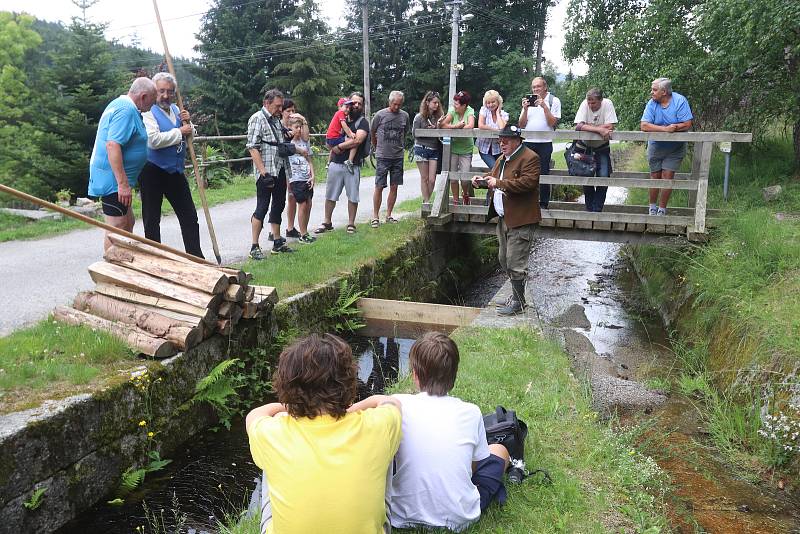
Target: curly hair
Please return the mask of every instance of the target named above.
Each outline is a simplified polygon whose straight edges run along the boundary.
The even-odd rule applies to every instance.
[[[345,415],[347,408],[355,401],[357,390],[357,370],[350,346],[340,338],[330,334],[318,335],[314,334],[298,341],[285,349],[280,355],[276,372],[273,377],[273,384],[280,402],[284,404],[291,416],[313,418],[317,416],[327,414],[339,419]]]
[[[412,345],[409,356],[409,364],[418,382],[420,390],[434,396],[445,396],[454,386],[459,363],[459,352],[457,346],[450,337],[442,333],[433,331],[425,334]]]

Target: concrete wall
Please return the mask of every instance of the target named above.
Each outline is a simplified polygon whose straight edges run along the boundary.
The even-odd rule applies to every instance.
[[[242,321],[230,337],[214,336],[191,350],[164,361],[144,361],[133,373],[127,372],[111,380],[102,391],[48,402],[37,408],[0,416],[0,532],[16,533],[53,531],[101,499],[110,496],[118,486],[121,474],[129,467],[145,465],[147,449],[158,449],[165,458],[188,438],[216,423],[216,415],[207,404],[190,403],[197,382],[222,360],[236,356],[251,365],[247,358],[257,357],[275,359],[275,349],[252,351],[260,347],[272,347],[277,333],[291,326],[303,332],[329,330],[323,313],[337,301],[340,279],[333,279],[302,294],[283,300],[266,316],[256,320]],[[377,298],[407,298],[436,302],[453,294],[457,281],[469,281],[483,272],[487,265],[486,249],[478,246],[478,237],[447,234],[433,234],[421,230],[403,245],[355,271],[347,279]],[[40,487],[47,489],[41,506],[32,512],[22,505]],[[155,439],[148,442],[148,430],[156,431]],[[138,426],[141,420],[148,421],[145,427]]]

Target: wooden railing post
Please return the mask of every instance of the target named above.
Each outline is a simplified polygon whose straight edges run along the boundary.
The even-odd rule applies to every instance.
[[[700,142],[694,142],[692,145],[692,159],[691,180],[698,180],[700,171],[700,162],[702,143]],[[687,195],[687,207],[693,208],[696,204],[697,200],[697,195],[696,191],[689,191]]]
[[[713,148],[713,142],[706,141],[695,144],[695,153],[694,157],[697,162],[698,175],[697,173],[698,187],[696,192],[695,213],[695,232],[700,233],[705,232],[706,220],[706,212],[709,174],[711,159]]]
[[[433,193],[435,196],[431,208],[430,219],[438,219],[447,215],[449,203],[449,193],[450,189],[449,184],[449,173],[447,170],[443,170],[443,172],[437,176]]]

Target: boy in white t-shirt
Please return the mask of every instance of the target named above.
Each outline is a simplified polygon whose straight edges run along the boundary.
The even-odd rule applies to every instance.
[[[409,358],[412,378],[420,393],[394,395],[403,406],[402,440],[395,458],[395,467],[387,492],[391,525],[396,528],[443,527],[460,532],[479,519],[481,513],[495,500],[503,504],[507,498],[502,478],[510,462],[508,450],[501,444],[488,445],[481,412],[478,407],[447,394],[454,386],[459,360],[458,348],[447,335],[437,332],[428,332],[412,346]]]

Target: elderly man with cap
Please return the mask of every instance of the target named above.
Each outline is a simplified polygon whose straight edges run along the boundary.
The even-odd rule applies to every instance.
[[[521,131],[517,125],[510,124],[505,126],[499,133],[499,141],[501,154],[490,174],[485,176],[473,176],[472,185],[477,188],[489,188],[489,217],[498,216],[497,233],[499,244],[498,257],[501,268],[505,270],[510,279],[512,287],[512,296],[496,311],[501,315],[515,315],[523,312],[526,304],[525,293],[528,259],[533,241],[535,228],[541,219],[539,196],[540,159],[536,153],[522,144]]]
[[[193,133],[193,129],[188,111],[180,111],[173,101],[176,95],[177,85],[175,78],[170,73],[160,72],[152,77],[157,89],[157,100],[150,110],[143,114],[143,120],[147,131],[148,143],[148,160],[144,167],[139,180],[141,189],[142,215],[145,237],[161,243],[160,223],[162,200],[166,197],[177,216],[186,252],[203,259],[200,243],[198,217],[184,172],[186,151],[186,137]]]
[[[134,225],[134,215],[131,208],[132,188],[136,186],[139,175],[147,160],[147,134],[141,115],[145,111],[149,111],[156,99],[156,86],[149,78],[139,77],[134,80],[127,94],[120,96],[107,105],[99,121],[95,142],[90,161],[90,175],[88,187],[88,194],[101,200],[106,223],[117,228],[131,232]],[[107,235],[103,245],[107,249],[112,245]]]

